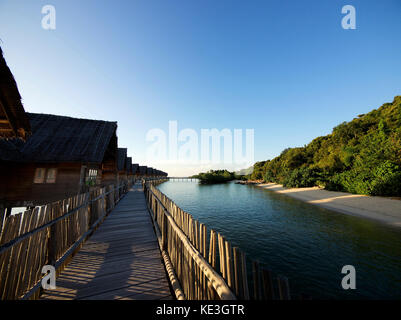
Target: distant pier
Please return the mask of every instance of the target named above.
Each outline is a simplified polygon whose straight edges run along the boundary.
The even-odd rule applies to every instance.
[[[189,177],[167,177],[168,180],[177,181],[195,181],[199,180],[197,178]]]

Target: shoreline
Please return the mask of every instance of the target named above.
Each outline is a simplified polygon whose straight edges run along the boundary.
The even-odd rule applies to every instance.
[[[294,198],[305,202],[314,205],[337,212],[350,215],[357,216],[378,221],[396,227],[401,228],[401,200],[381,197],[376,197],[332,191],[328,191],[318,187],[300,188],[286,188],[281,185],[273,183],[254,183],[255,186]]]

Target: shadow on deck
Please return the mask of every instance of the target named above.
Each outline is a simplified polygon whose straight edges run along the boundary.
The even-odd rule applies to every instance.
[[[172,295],[150,216],[148,212],[142,187],[140,184],[136,184],[119,203],[102,224],[87,241],[56,280],[56,290],[45,290],[40,298],[45,300],[75,299],[110,300],[115,299],[146,300],[172,299]]]

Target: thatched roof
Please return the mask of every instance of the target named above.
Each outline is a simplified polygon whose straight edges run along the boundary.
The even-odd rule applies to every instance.
[[[138,174],[139,172],[139,164],[132,164],[132,173],[134,174]]]
[[[127,157],[126,160],[126,169],[128,173],[128,174],[132,174],[132,157]]]
[[[153,173],[153,171],[154,169],[150,167],[148,168],[147,169],[147,175],[152,175]]]
[[[156,175],[159,176],[163,176],[167,177],[168,175],[168,174],[160,170],[154,170],[156,171]]]
[[[116,135],[117,123],[95,120],[82,119],[46,114],[27,113],[32,129],[32,134],[25,143],[20,139],[15,139],[0,140],[0,160],[19,162],[77,162],[102,163],[107,148],[116,148]]]
[[[141,175],[145,175],[147,171],[147,166],[139,166],[139,172]]]
[[[21,102],[21,97],[15,80],[10,70],[5,61],[1,47],[0,48],[0,138],[21,138],[25,140],[31,132],[31,129],[29,121]]]
[[[118,148],[118,152],[117,165],[118,171],[122,171],[126,170],[126,166],[127,152],[127,148]]]

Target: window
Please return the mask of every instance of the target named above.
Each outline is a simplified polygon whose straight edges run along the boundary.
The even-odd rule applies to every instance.
[[[47,171],[46,179],[46,183],[55,183],[56,181],[57,169],[55,168],[49,168]]]
[[[45,171],[47,170],[44,168],[36,168],[35,173],[34,179],[34,183],[44,183]]]
[[[88,171],[88,175],[86,177],[86,185],[92,186],[96,184],[97,176],[97,170],[93,169],[89,169]]]
[[[89,179],[96,179],[97,175],[97,170],[91,169],[89,171]]]
[[[35,173],[34,179],[34,183],[54,183],[56,182],[57,170],[56,168],[47,168],[49,169],[43,168],[36,168]]]

